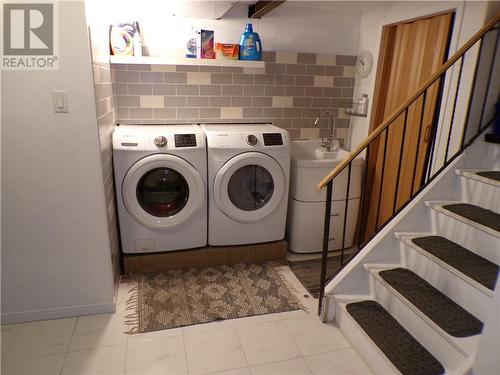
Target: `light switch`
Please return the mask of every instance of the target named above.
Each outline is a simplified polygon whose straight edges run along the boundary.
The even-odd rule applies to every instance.
[[[53,96],[53,100],[54,112],[57,113],[67,113],[69,112],[68,99],[68,95],[67,91],[63,90],[55,90],[52,92]]]

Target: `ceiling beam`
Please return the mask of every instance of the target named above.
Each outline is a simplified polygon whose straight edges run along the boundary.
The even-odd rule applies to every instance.
[[[249,6],[248,17],[248,18],[252,18],[257,19],[261,18],[266,14],[277,7],[285,2],[286,1],[258,1],[258,2],[254,4]]]

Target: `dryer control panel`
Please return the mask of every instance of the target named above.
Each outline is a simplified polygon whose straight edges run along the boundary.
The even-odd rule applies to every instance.
[[[175,134],[174,138],[175,140],[175,147],[179,148],[182,147],[196,147],[196,135],[194,134]]]

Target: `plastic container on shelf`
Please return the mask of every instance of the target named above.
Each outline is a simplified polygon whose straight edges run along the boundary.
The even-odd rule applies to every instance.
[[[260,61],[262,58],[262,45],[258,33],[253,32],[252,24],[248,23],[250,24],[246,24],[245,30],[240,39],[240,44],[239,59],[242,60]]]

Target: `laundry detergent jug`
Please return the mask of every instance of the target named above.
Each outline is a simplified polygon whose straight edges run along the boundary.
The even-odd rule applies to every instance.
[[[240,39],[240,47],[239,60],[247,60],[260,61],[262,57],[262,47],[260,39],[258,34],[253,31],[252,24],[246,24],[245,30]]]

